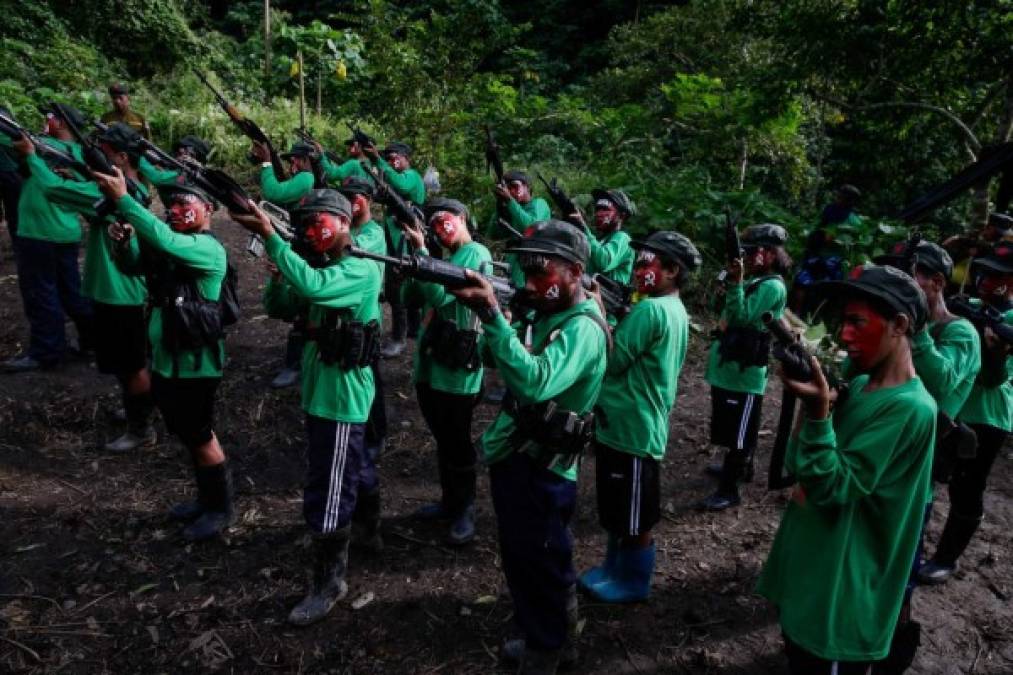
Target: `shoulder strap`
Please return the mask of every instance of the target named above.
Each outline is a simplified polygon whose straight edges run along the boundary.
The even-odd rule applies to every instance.
[[[582,316],[589,318],[604,332],[606,338],[607,350],[610,354],[613,346],[613,341],[610,327],[604,319],[596,313],[588,309],[577,313],[573,315],[550,332],[546,338],[532,353],[540,353],[554,340],[565,324],[569,321]]]
[[[950,315],[947,319],[934,323],[929,332],[930,336],[934,342],[938,341],[946,326],[960,318],[954,315]]]
[[[747,296],[754,292],[765,282],[769,280],[776,279],[781,280],[780,275],[773,274],[771,275],[766,275],[752,279],[747,283],[743,293]]]

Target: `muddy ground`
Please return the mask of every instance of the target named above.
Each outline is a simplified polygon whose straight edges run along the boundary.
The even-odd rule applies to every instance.
[[[57,372],[0,377],[0,672],[37,673],[231,672],[460,673],[508,672],[496,665],[497,645],[510,624],[511,604],[498,566],[497,545],[486,476],[479,478],[478,541],[458,551],[441,545],[442,530],[410,521],[409,513],[438,494],[433,445],[420,418],[409,379],[410,356],[384,362],[392,434],[379,466],[384,492],[385,550],[374,558],[353,549],[349,595],[326,621],[302,630],[285,625],[286,612],[301,596],[308,541],[301,523],[302,419],[296,390],[273,391],[267,386],[278,366],[286,327],[263,316],[258,299],[263,269],[243,252],[245,239],[232,225],[217,224],[241,271],[245,318],[228,340],[230,361],[219,399],[217,429],[236,472],[238,493],[238,522],[220,542],[188,546],[164,515],[168,506],[194,489],[183,451],[163,430],[156,448],[125,456],[111,456],[98,448],[121,430],[110,414],[119,406],[115,382],[78,361]],[[699,515],[690,507],[713,487],[702,471],[715,454],[707,444],[708,389],[702,378],[704,339],[696,334],[682,379],[663,475],[664,518],[657,528],[658,562],[651,601],[631,607],[584,604],[581,673],[781,673],[780,638],[773,609],[751,592],[787,496],[765,491],[765,470],[746,488],[743,507],[716,515]],[[926,628],[914,673],[1013,672],[1013,622],[1010,541],[1013,519],[1010,461],[1004,455],[995,465],[986,502],[987,519],[955,578],[943,588],[918,590],[914,611]],[[6,237],[0,260],[0,359],[16,354],[27,334]],[[580,506],[573,525],[578,570],[598,561],[604,541],[594,513],[591,458],[582,472]],[[776,422],[778,391],[773,383],[766,401],[758,467],[764,467]],[[928,540],[937,538],[947,497],[940,489]],[[495,407],[481,406],[474,428],[477,435],[495,414]]]

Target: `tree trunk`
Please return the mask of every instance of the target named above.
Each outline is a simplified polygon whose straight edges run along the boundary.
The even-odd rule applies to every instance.
[[[271,69],[271,33],[270,10],[270,0],[264,0],[264,22],[263,26],[264,40],[264,85],[266,91],[270,81]]]
[[[971,210],[969,222],[969,228],[973,231],[978,231],[986,226],[989,215],[989,201],[991,180],[987,180],[980,185],[973,188],[971,202]],[[1013,87],[1007,80],[1005,95],[1005,104],[1003,108],[1002,117],[998,125],[995,142],[1001,144],[1009,141],[1013,135]]]
[[[746,178],[748,163],[748,142],[744,139],[741,146],[741,152],[739,168],[739,180],[738,189],[743,191]]]

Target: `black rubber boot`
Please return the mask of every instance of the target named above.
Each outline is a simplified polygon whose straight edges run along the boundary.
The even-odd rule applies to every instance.
[[[720,475],[717,489],[715,493],[697,503],[697,509],[707,511],[721,511],[739,504],[741,500],[739,495],[738,484],[743,474],[747,459],[745,451],[735,450],[729,450],[726,454]]]
[[[921,626],[919,622],[912,620],[906,620],[897,624],[891,643],[890,650],[886,658],[873,664],[872,669],[872,675],[902,675],[912,664],[920,644]]]
[[[376,555],[383,550],[383,541],[381,531],[381,498],[379,489],[369,493],[358,493],[356,505],[353,515],[353,539],[356,545],[361,547]]]
[[[579,644],[580,631],[577,586],[573,585],[570,589],[567,601],[567,639],[562,648],[558,653],[558,670],[569,670],[575,668],[579,660]],[[505,640],[500,651],[500,658],[506,665],[519,665],[524,659],[526,643],[524,637]]]
[[[946,582],[956,569],[957,561],[963,553],[979,527],[982,520],[982,516],[964,516],[950,512],[934,556],[931,561],[922,566],[918,573],[919,582],[929,585],[938,585]]]
[[[350,529],[346,527],[331,534],[313,538],[314,559],[309,576],[309,589],[303,600],[291,610],[287,620],[292,624],[302,626],[311,624],[323,619],[348,592],[348,588],[345,578],[347,570]]]
[[[183,530],[183,537],[191,542],[207,540],[216,537],[233,521],[233,487],[231,473],[225,461],[223,463],[207,467],[197,466],[196,470],[199,498],[203,511],[194,521]]]

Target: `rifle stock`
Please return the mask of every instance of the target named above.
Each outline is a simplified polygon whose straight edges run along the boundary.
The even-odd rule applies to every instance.
[[[0,132],[15,141],[24,136],[28,138],[36,148],[36,152],[44,159],[54,165],[68,168],[87,176],[90,172],[86,165],[70,155],[54,148],[46,143],[40,138],[23,127],[11,118],[0,113]]]
[[[576,218],[574,218],[572,214],[580,212],[579,208],[575,203],[558,184],[558,179],[554,177],[551,182],[547,181],[538,171],[536,175],[544,185],[550,197],[560,211],[563,219],[579,227],[583,227],[583,224]]]
[[[257,124],[247,118],[234,106],[214,87],[200,71],[195,69],[195,73],[200,80],[212,93],[220,106],[237,128],[252,141],[266,145],[270,154],[270,160],[275,178],[279,181],[287,179],[287,173],[279,155],[270,140]]]

